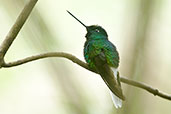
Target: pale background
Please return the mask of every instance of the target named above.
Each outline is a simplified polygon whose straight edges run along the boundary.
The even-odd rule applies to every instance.
[[[87,25],[97,24],[102,26],[107,31],[109,38],[116,46],[120,54],[121,59],[119,68],[121,74],[129,78],[146,83],[164,92],[171,94],[171,40],[171,0],[83,0],[39,0],[29,18],[9,50],[5,58],[7,62],[23,58],[32,55],[41,53],[54,51],[71,53],[84,61],[83,52],[83,47],[85,40],[86,29],[67,13],[66,10],[70,11]],[[11,68],[4,68],[0,69],[0,114],[112,114],[116,113],[121,114],[166,114],[171,113],[171,102],[162,98],[153,96],[153,95],[143,90],[124,84],[123,84],[123,90],[126,100],[123,105],[122,109],[116,110],[112,103],[107,87],[99,76],[63,58],[50,58],[29,63],[19,66]],[[2,42],[24,6],[28,0],[0,0],[0,43]]]

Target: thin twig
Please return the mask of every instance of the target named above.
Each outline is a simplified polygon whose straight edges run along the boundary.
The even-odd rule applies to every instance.
[[[66,58],[79,65],[87,69],[87,70],[91,70],[92,71],[88,66],[88,64],[80,60],[76,57],[70,54],[62,52],[47,52],[49,53],[45,53],[32,56],[24,58],[25,59],[18,60],[13,62],[5,63],[1,66],[6,67],[11,67],[16,66],[29,62],[40,59],[51,57],[62,57]]]
[[[62,52],[48,52],[50,53],[46,53],[32,56],[24,58],[25,59],[18,60],[13,62],[5,63],[1,66],[6,67],[12,67],[27,63],[35,60],[51,57],[61,57],[66,58],[79,65],[84,68],[93,72],[97,73],[97,72],[89,68],[88,64],[82,61],[76,57],[70,54]],[[171,95],[168,95],[162,92],[157,89],[153,88],[148,85],[135,81],[128,79],[124,77],[120,77],[120,81],[129,85],[131,85],[146,90],[156,96],[156,95],[165,99],[171,100]]]
[[[29,15],[34,7],[38,0],[30,0],[25,6],[24,8],[18,17],[15,23],[10,30],[5,39],[0,46],[0,68],[1,66],[2,65],[4,61],[4,57],[9,48],[15,39],[22,27],[26,21]]]
[[[128,79],[122,76],[121,78],[120,76],[120,81],[127,84],[137,87],[141,88],[151,93],[155,96],[159,96],[166,99],[171,100],[171,95],[169,95],[160,91],[157,89],[153,88],[150,86],[146,84],[139,82]]]

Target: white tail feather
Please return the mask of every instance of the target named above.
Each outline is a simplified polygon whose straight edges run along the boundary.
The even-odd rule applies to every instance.
[[[112,98],[113,104],[114,104],[116,108],[121,108],[122,106],[122,100],[120,98],[113,94],[114,93],[110,91],[110,94]]]
[[[114,93],[110,91],[110,94],[112,98],[113,104],[114,104],[116,108],[121,108],[122,106],[122,100],[120,98],[113,94]],[[115,79],[117,80],[117,75],[118,69],[114,68],[111,68],[114,74]]]

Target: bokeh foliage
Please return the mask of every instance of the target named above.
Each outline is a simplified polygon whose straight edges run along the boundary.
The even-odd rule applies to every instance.
[[[66,13],[66,9],[71,11],[85,23],[89,25],[94,24],[98,24],[104,27],[108,32],[109,38],[117,47],[121,57],[120,70],[121,74],[135,80],[145,82],[164,91],[169,93],[171,91],[169,77],[171,65],[171,57],[169,51],[171,47],[170,44],[171,30],[171,15],[169,12],[171,9],[171,2],[168,0],[123,0],[119,1],[115,0],[103,1],[93,1],[89,0],[82,2],[77,0],[69,1],[65,0],[61,1],[50,0],[52,1],[39,1],[17,38],[8,52],[6,60],[9,61],[14,60],[38,53],[50,51],[63,51],[71,53],[75,55],[83,60],[83,56],[82,51],[85,39],[85,29],[78,23],[74,20]],[[102,114],[106,113],[112,114],[117,112],[120,114],[139,114],[153,113],[157,114],[170,112],[170,102],[152,95],[142,90],[123,84],[124,88],[124,93],[127,98],[122,109],[116,110],[112,104],[107,88],[102,80],[97,75],[79,67],[66,60],[57,58],[43,60],[30,63],[17,67],[6,69],[1,69],[0,76],[0,89],[1,93],[0,98],[0,113],[5,114],[31,114],[48,114],[46,113],[54,114],[58,113],[63,114],[94,114],[98,113]],[[27,0],[0,0],[0,20],[1,24],[0,29],[0,43],[4,39],[11,26],[22,9]]]

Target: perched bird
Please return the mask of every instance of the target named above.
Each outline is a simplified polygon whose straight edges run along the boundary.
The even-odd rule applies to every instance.
[[[119,73],[117,67],[118,69],[119,63],[119,55],[117,51],[115,46],[108,40],[108,36],[106,31],[100,26],[96,25],[87,26],[84,24],[79,20],[71,13],[68,10],[67,12],[78,21],[86,28],[87,32],[86,36],[86,41],[84,45],[84,57],[90,68],[97,71],[100,75],[110,90],[110,93],[112,97],[112,100],[116,108],[121,107],[122,105],[122,100],[126,99],[125,98],[122,92],[121,86],[119,78]]]

